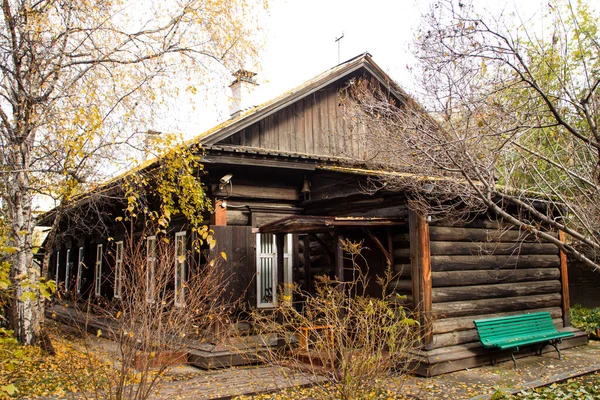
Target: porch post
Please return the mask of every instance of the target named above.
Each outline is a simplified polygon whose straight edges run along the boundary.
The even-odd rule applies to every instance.
[[[563,324],[565,327],[570,326],[570,300],[568,280],[568,271],[567,256],[564,251],[560,250],[560,264],[561,286],[562,304]],[[559,240],[566,243],[566,235],[564,231],[559,231]]]
[[[306,290],[311,293],[312,284],[311,273],[310,250],[310,238],[308,234],[304,238],[304,248],[303,252],[304,260],[304,266],[306,286]]]
[[[432,284],[430,254],[430,247],[429,226],[427,222],[426,217],[423,213],[410,209],[409,212],[409,227],[411,271],[413,302],[413,308],[419,319],[422,331],[422,338],[421,343],[426,346],[432,344],[432,323],[431,319],[432,301]]]
[[[283,295],[285,291],[283,286],[284,280],[284,247],[285,233],[275,233],[276,245],[277,281],[277,286],[273,288],[273,292],[277,297],[277,306],[283,305]],[[286,345],[286,339],[278,335],[277,342],[277,346],[281,348]],[[278,322],[283,325],[284,321],[282,312],[278,312]]]
[[[340,282],[339,289],[343,290],[344,286],[343,284],[345,279],[344,278],[343,254],[342,243],[342,235],[338,234],[336,236],[335,265],[336,265],[336,276]]]

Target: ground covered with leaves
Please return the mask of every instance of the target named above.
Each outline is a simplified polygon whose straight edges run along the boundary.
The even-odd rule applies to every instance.
[[[48,332],[56,353],[53,357],[45,353],[38,347],[20,346],[8,331],[0,332],[0,399],[17,398],[36,398],[47,397],[60,398],[67,397],[76,392],[86,392],[93,398],[102,398],[102,391],[109,391],[115,380],[119,378],[115,354],[103,348],[99,342],[113,343],[107,340],[99,338],[93,343],[85,342],[81,335],[61,326],[54,326]],[[195,374],[176,373],[159,377],[161,382],[189,379]],[[141,378],[135,371],[126,377],[127,384],[134,384]],[[158,373],[152,370],[150,374]]]
[[[238,396],[234,400],[305,400],[338,399],[342,397],[336,395],[336,390],[331,385],[323,384],[314,387],[294,388],[290,388],[274,393],[268,393],[251,396]],[[406,397],[401,394],[387,390],[365,390],[365,392],[356,397],[367,400],[399,400],[412,399],[415,397]]]
[[[574,378],[561,382],[523,392],[510,396],[498,396],[497,399],[523,399],[527,400],[536,399],[549,399],[553,400],[572,399],[591,400],[600,398],[600,372],[594,373]]]
[[[56,354],[52,356],[45,354],[39,347],[21,346],[8,334],[4,334],[0,341],[0,396],[4,398],[15,397],[33,398],[38,397],[54,396],[59,398],[80,390],[90,390],[98,376],[107,376],[97,372],[111,368],[111,365],[98,355],[83,350],[83,341],[70,336],[60,335],[58,330],[51,330],[50,335]],[[74,379],[75,376],[80,377],[86,377],[89,379]],[[83,382],[88,382],[87,386],[81,386]]]

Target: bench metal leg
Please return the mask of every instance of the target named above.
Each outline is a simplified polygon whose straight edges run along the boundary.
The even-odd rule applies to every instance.
[[[561,360],[561,353],[558,347],[558,344],[562,342],[560,341],[553,341],[549,343],[549,344],[554,347],[558,354],[559,360]]]
[[[514,351],[511,351],[511,357],[513,361],[515,370],[519,369],[517,367],[517,363],[516,359],[514,355]]]

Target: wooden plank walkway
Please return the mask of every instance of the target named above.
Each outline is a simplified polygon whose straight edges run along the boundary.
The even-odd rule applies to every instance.
[[[266,346],[276,346],[276,337],[249,336],[225,338],[219,343],[187,341],[185,350],[187,354],[186,363],[205,369],[224,368],[235,366],[259,364],[267,353]],[[104,338],[113,340],[120,328],[113,320],[97,315],[85,312],[61,305],[55,305],[47,309],[46,316],[64,324],[81,328],[86,328],[89,333],[95,334],[100,330]]]
[[[291,387],[305,386],[313,384],[315,379],[312,375],[296,373],[286,368],[274,366],[261,366],[259,367],[231,368],[212,371],[208,371],[200,376],[192,378],[183,382],[167,382],[161,385],[160,394],[153,399],[212,399],[226,399],[236,396],[277,391]]]

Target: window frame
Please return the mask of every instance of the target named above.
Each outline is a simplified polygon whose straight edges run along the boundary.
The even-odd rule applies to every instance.
[[[78,253],[78,267],[76,281],[76,293],[79,294],[81,293],[82,273],[82,270],[84,266],[84,247],[80,245]]]
[[[96,249],[95,275],[94,284],[94,291],[96,297],[101,297],[102,273],[102,258],[103,244],[97,244]]]
[[[119,299],[122,297],[122,286],[123,264],[123,240],[115,242],[115,271],[114,290],[113,297]]]
[[[177,307],[185,307],[185,286],[187,265],[186,236],[187,236],[185,231],[175,232],[175,247],[174,256],[175,268],[174,297],[174,305]],[[180,249],[178,245],[182,243],[183,254],[179,254]],[[180,261],[180,256],[183,255],[182,261]]]
[[[157,241],[156,236],[150,236],[146,238],[146,301],[152,303],[154,302],[155,290],[155,282],[156,276],[155,274],[157,246]],[[150,243],[153,243],[152,250],[152,254],[150,254]]]
[[[70,248],[66,250],[65,270],[65,283],[64,288],[65,286],[65,292],[69,292],[69,287],[70,275],[69,277],[70,271],[70,258],[71,250]]]

